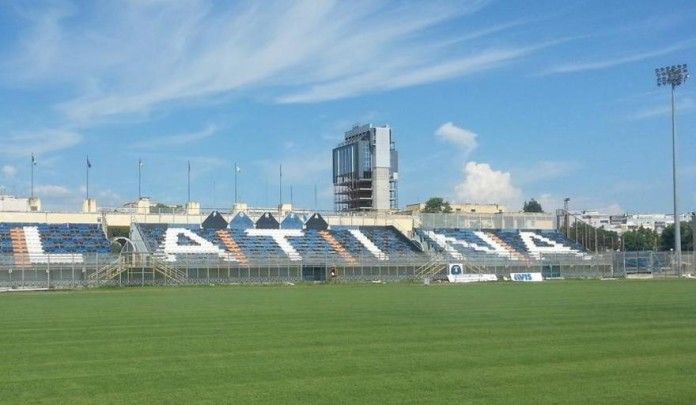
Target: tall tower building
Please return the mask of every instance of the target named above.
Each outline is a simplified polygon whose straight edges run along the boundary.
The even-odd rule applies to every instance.
[[[360,126],[355,126],[345,133],[344,141],[333,149],[333,177],[335,210],[340,211],[390,210],[398,208],[398,155],[393,141],[391,128],[387,126],[375,126],[368,124]]]

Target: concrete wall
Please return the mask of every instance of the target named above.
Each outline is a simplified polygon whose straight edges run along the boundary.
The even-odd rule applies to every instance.
[[[411,235],[414,227],[446,227],[496,229],[502,228],[511,229],[555,229],[555,219],[553,215],[545,214],[496,214],[492,215],[478,214],[426,214],[414,215],[371,212],[363,214],[349,214],[321,213],[329,225],[358,226],[394,226],[407,235]],[[207,217],[208,213],[197,215],[173,214],[140,214],[124,212],[84,213],[14,212],[0,212],[0,222],[45,223],[100,223],[103,216],[108,226],[130,226],[132,222],[145,223],[199,224]],[[283,215],[272,211],[277,220],[282,221]],[[224,218],[229,221],[233,215],[229,213],[223,213]],[[254,221],[259,217],[253,213],[248,213]]]

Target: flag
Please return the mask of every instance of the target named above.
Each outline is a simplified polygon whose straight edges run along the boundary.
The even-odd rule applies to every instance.
[[[241,172],[241,168],[237,165],[235,163],[235,171],[237,172]]]
[[[87,168],[91,168],[92,166],[91,162],[90,161],[88,155],[86,159]]]
[[[139,159],[139,167],[142,167],[143,165],[142,159]]]
[[[32,152],[31,157],[31,161],[33,166],[36,166],[37,165],[37,161],[35,156]]]

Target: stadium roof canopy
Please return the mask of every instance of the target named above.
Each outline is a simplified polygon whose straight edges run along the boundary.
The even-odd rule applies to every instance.
[[[244,212],[239,212],[230,220],[229,224],[231,229],[254,229],[254,223],[251,218],[249,218]]]
[[[228,224],[222,215],[218,211],[214,211],[202,222],[201,227],[205,229],[213,229],[215,230],[226,229]]]
[[[303,229],[304,225],[304,218],[303,218],[297,214],[293,213],[289,213],[281,223],[281,229]]]
[[[256,222],[256,229],[279,229],[280,225],[273,215],[269,212],[265,212]]]
[[[320,214],[314,213],[305,224],[306,230],[313,230],[322,231],[328,229],[328,224]]]

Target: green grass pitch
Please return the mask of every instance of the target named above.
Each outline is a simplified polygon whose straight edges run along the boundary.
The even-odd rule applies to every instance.
[[[348,285],[97,289],[71,292],[0,294],[0,403],[194,403],[472,403],[693,403],[696,398],[696,281],[669,281],[572,281],[529,284],[499,283],[461,286],[383,285]]]

